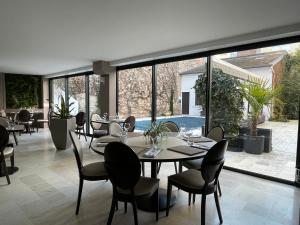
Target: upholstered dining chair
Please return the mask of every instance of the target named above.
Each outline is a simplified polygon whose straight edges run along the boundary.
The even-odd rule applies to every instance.
[[[73,151],[75,155],[77,165],[79,173],[79,187],[77,203],[76,210],[76,215],[78,215],[81,199],[83,184],[84,180],[93,181],[108,180],[108,177],[106,171],[104,167],[104,162],[97,162],[83,165],[82,160],[83,162],[83,152],[82,147],[80,141],[76,135],[77,134],[73,131],[69,131],[69,133],[71,140],[73,144]]]
[[[218,126],[213,128],[208,132],[207,137],[217,142],[218,142],[224,139],[224,129],[220,126]],[[193,160],[189,160],[180,162],[179,168],[180,166],[180,172],[182,172],[182,166],[186,167],[188,169],[195,169],[200,170],[202,166],[203,159],[197,159]],[[218,188],[220,196],[222,196],[222,193],[221,188],[219,182],[218,183]],[[189,205],[191,202],[191,197],[189,194]],[[193,202],[195,202],[195,196],[194,194]]]
[[[80,112],[75,116],[76,120],[76,126],[75,130],[76,130],[79,136],[79,140],[81,135],[80,131],[82,130],[86,141],[87,141],[87,139],[85,131],[86,116],[85,116],[86,114],[84,112]]]
[[[189,193],[198,194],[202,194],[201,207],[201,225],[205,225],[206,195],[214,194],[215,201],[220,222],[222,224],[223,220],[219,203],[218,195],[217,191],[218,183],[218,179],[224,163],[224,155],[228,145],[228,140],[222,140],[214,145],[207,153],[204,158],[201,165],[201,170],[191,169],[185,171],[181,173],[175,174],[168,177],[167,202],[166,217],[169,213],[169,209],[172,187],[173,185],[180,189]]]
[[[29,111],[24,109],[22,111],[21,109],[19,113],[18,114],[18,122],[19,124],[23,124],[25,127],[27,132],[29,132],[31,136],[31,128],[33,121],[31,121],[31,115]]]
[[[126,124],[129,124],[128,132],[134,132],[135,128],[135,122],[136,120],[134,116],[130,116],[126,118],[123,124],[123,129],[125,128]]]
[[[91,147],[91,145],[94,138],[99,138],[103,136],[108,135],[108,128],[103,126],[108,126],[96,121],[101,121],[101,118],[99,114],[95,113],[94,112],[91,116],[91,119],[90,124],[93,131],[91,141],[89,147],[90,149]]]
[[[11,183],[10,180],[6,165],[6,161],[5,160],[6,158],[10,158],[11,163],[11,167],[14,167],[14,151],[13,144],[8,144],[9,142],[9,134],[6,129],[6,128],[0,125],[0,165],[4,170],[8,185],[9,184]]]
[[[156,219],[158,222],[159,208],[159,201],[158,197],[159,184],[159,180],[155,178],[143,177],[140,176],[141,172],[141,167],[139,159],[135,152],[128,146],[120,142],[112,142],[105,146],[104,154],[105,162],[105,167],[110,181],[111,181],[113,188],[113,194],[111,208],[107,224],[110,225],[112,222],[113,217],[117,202],[121,201],[125,203],[125,213],[127,209],[127,202],[130,202],[132,204],[134,215],[134,224],[138,225],[137,208],[136,204],[136,200],[140,198],[147,197],[155,196],[157,200],[156,215]]]
[[[119,123],[115,122],[111,122],[109,125],[109,135],[116,136],[120,136],[122,134],[123,130],[123,129],[120,125]]]
[[[165,121],[167,122],[163,122],[165,126],[170,130],[168,131],[175,133],[179,133],[179,128],[177,124],[175,122],[171,121]],[[177,167],[177,163],[175,161],[174,163],[175,173],[178,173]],[[159,163],[158,166],[158,172],[156,173],[159,173],[161,167],[161,163]]]

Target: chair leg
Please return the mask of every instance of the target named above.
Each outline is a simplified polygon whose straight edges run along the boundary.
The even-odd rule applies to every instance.
[[[222,195],[222,193],[219,181],[218,180],[217,187],[217,188],[219,192],[220,198]]]
[[[205,215],[206,201],[206,195],[203,194],[202,196],[201,207],[201,225],[205,225]]]
[[[12,169],[14,166],[14,153],[10,156],[11,165]]]
[[[83,185],[83,179],[80,178],[79,185],[78,197],[77,202],[76,211],[76,215],[78,215],[79,211],[80,204],[81,200],[82,191]]]
[[[190,207],[191,203],[191,195],[193,194],[189,193],[188,196],[188,204]]]
[[[91,148],[91,146],[94,136],[92,136],[90,143],[89,148]]]
[[[137,207],[135,199],[133,199],[132,202],[134,217],[134,224],[137,225],[138,225],[137,209]]]
[[[172,184],[168,183],[170,182],[168,180],[167,195],[167,201],[166,212],[166,216],[170,215],[169,214],[170,201],[171,197],[172,188]]]
[[[145,176],[145,163],[143,162],[141,162],[142,177],[143,176]]]
[[[214,193],[215,201],[216,205],[219,218],[221,225],[223,222],[223,220],[220,207],[218,195],[217,191],[215,192]]]
[[[193,205],[195,203],[196,195],[197,194],[193,194]]]
[[[114,214],[117,201],[115,196],[113,195],[111,207],[108,220],[107,223],[107,225],[111,225],[113,217]]]
[[[3,166],[5,174],[8,184],[9,185],[11,183],[10,180],[7,169],[5,160],[4,158],[2,164],[3,162]]]
[[[156,221],[158,221],[159,217],[159,189],[157,189],[156,194],[155,192],[157,202],[156,203]]]
[[[175,171],[176,175],[178,172],[177,168],[177,164],[178,163],[174,162]]]
[[[124,210],[126,214],[127,212],[127,202],[124,202]]]
[[[157,169],[157,173],[158,175],[161,167],[161,162],[159,162],[158,165]]]
[[[183,162],[179,161],[179,173],[182,173],[182,167],[183,169],[182,163]]]
[[[28,125],[28,129],[31,136],[31,129],[30,125]]]

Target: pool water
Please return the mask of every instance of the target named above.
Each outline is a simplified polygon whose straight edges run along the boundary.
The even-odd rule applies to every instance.
[[[197,129],[201,129],[205,124],[205,118],[201,117],[200,117],[180,116],[178,117],[173,117],[161,118],[157,118],[157,122],[159,123],[162,122],[171,121],[177,124],[180,128],[184,127],[184,128],[193,130]],[[151,120],[147,120],[145,119],[143,120],[137,120],[136,123],[136,130],[144,131],[150,128],[151,126]]]

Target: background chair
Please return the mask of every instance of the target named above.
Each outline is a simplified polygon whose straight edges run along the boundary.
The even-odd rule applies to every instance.
[[[202,166],[203,159],[196,159],[194,160],[188,160],[180,162],[179,167],[180,172],[182,172],[182,166],[186,167],[188,169],[195,169],[200,170]],[[213,128],[208,132],[208,133],[207,137],[217,142],[218,142],[224,139],[224,130],[222,127],[218,126]],[[220,196],[222,195],[220,184],[218,182],[218,188]],[[189,205],[191,201],[191,196],[189,196]],[[195,202],[195,197],[194,195],[193,202]]]
[[[84,112],[80,112],[75,116],[76,120],[76,126],[75,130],[78,132],[79,138],[79,140],[81,135],[80,131],[82,130],[86,141],[87,141],[87,139],[85,131],[85,127],[86,119],[85,114]]]
[[[139,224],[138,223],[136,199],[143,197],[152,197],[154,194],[157,200],[156,217],[157,222],[158,221],[159,207],[159,198],[158,194],[159,184],[159,180],[154,178],[140,177],[141,169],[140,161],[138,157],[132,149],[128,146],[122,143],[118,142],[113,142],[108,144],[105,148],[104,156],[105,158],[105,167],[107,171],[110,180],[113,186],[113,194],[111,208],[107,224],[110,225],[112,221],[116,205],[118,201],[125,202],[125,212],[127,208],[127,202],[131,203],[133,208],[135,225]]]
[[[31,136],[31,128],[33,121],[31,121],[31,115],[29,111],[24,109],[25,110],[21,110],[18,114],[18,122],[19,124],[23,124],[25,127],[27,132],[29,132]]]
[[[92,137],[91,140],[89,147],[90,149],[91,145],[91,144],[94,138],[99,138],[103,136],[108,135],[108,129],[101,123],[96,121],[101,121],[101,118],[99,114],[94,113],[94,114],[91,115],[91,119],[90,124],[93,131]],[[106,129],[103,129],[104,128]]]
[[[164,122],[164,125],[168,128],[170,132],[177,133],[179,133],[179,128],[177,124],[175,122],[171,121],[166,121],[168,122]],[[178,172],[177,168],[177,164],[178,163],[174,162],[175,173],[177,174]],[[158,172],[156,173],[159,173],[161,166],[161,161],[158,165]]]
[[[105,169],[104,166],[104,162],[97,162],[84,165],[83,164],[82,162],[83,158],[83,153],[80,141],[77,137],[74,131],[69,131],[69,134],[72,141],[73,145],[74,146],[73,151],[75,155],[77,165],[79,173],[79,187],[77,203],[76,210],[76,215],[78,215],[81,199],[81,197],[84,179],[85,180],[91,181],[108,180],[107,174]]]
[[[44,115],[42,112],[36,120],[36,125],[37,131],[38,133],[38,129],[41,124],[43,124],[47,123],[49,128],[49,119],[50,109],[48,112],[47,119],[44,119]]]
[[[215,201],[220,222],[221,223],[223,222],[217,191],[218,179],[224,163],[224,154],[227,148],[228,144],[227,140],[222,140],[216,144],[209,150],[204,158],[202,163],[201,170],[190,169],[181,173],[169,176],[168,179],[167,204],[166,217],[169,213],[169,209],[172,187],[173,185],[180,189],[189,193],[198,194],[202,194],[201,209],[201,225],[205,225],[205,216],[206,200],[206,196],[210,194],[214,194]]]
[[[130,116],[126,118],[123,124],[123,129],[124,129],[126,124],[129,124],[128,132],[134,132],[135,128],[135,122],[136,120],[134,116]]]
[[[5,127],[4,127],[0,125],[0,165],[4,170],[5,174],[8,184],[12,183],[10,181],[5,159],[8,158],[10,158],[11,163],[11,167],[14,167],[14,149],[12,144],[8,144],[9,140],[9,135]]]

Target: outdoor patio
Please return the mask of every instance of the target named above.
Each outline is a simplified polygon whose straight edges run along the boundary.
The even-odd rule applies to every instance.
[[[272,129],[272,152],[259,155],[250,154],[245,152],[235,152],[227,151],[226,156],[226,161],[225,165],[228,166],[240,169],[258,173],[266,175],[284,179],[294,181],[295,173],[296,152],[297,144],[297,138],[298,120],[292,120],[288,122],[278,122],[268,121],[258,126],[261,128],[265,128]]]

